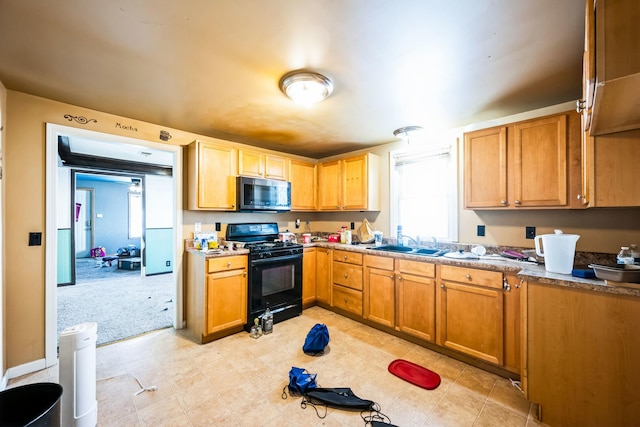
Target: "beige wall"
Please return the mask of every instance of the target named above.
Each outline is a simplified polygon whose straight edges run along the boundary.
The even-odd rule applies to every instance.
[[[6,333],[5,337],[6,367],[12,367],[45,358],[45,246],[31,247],[27,245],[28,232],[45,230],[45,123],[52,123],[162,143],[159,139],[159,130],[168,130],[172,136],[169,145],[185,145],[196,139],[209,140],[213,139],[181,131],[82,108],[13,91],[7,91],[6,137],[3,155],[5,204],[5,266],[4,273]],[[521,247],[532,247],[532,241],[524,239],[524,226],[531,225],[538,227],[538,234],[544,234],[557,227],[582,236],[578,243],[578,250],[600,252],[616,253],[620,245],[633,242],[640,243],[640,228],[637,209],[570,211],[473,212],[460,209],[459,241],[467,243],[496,243]],[[369,150],[380,156],[381,199],[383,208],[382,212],[258,214],[201,212],[183,211],[183,234],[185,238],[191,236],[195,222],[202,222],[204,230],[212,230],[215,222],[276,221],[282,229],[302,232],[306,219],[311,222],[312,231],[332,231],[352,221],[358,226],[365,217],[387,236],[390,230],[389,203],[389,153],[407,146],[402,142],[394,142]],[[84,125],[65,119],[64,114],[98,120]],[[486,224],[487,236],[483,238],[475,237],[476,224]],[[450,138],[454,141],[465,129],[458,129],[435,139]],[[295,218],[300,218],[303,224],[299,231],[294,228]],[[525,119],[527,115],[515,119]],[[500,124],[496,121],[489,125]]]

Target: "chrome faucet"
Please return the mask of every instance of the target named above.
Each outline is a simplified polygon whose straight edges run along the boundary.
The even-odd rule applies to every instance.
[[[432,241],[432,246],[434,249],[438,249],[438,242],[436,237],[435,236],[431,236],[429,237]]]
[[[398,241],[398,245],[401,245],[402,240],[405,238],[411,241],[415,247],[418,247],[419,245],[419,238],[417,239],[415,239],[410,236],[401,234],[399,237],[400,239],[400,241]]]

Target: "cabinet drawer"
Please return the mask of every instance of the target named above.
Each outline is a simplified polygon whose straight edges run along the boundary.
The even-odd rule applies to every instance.
[[[212,258],[208,260],[207,265],[207,273],[211,273],[217,271],[233,270],[236,269],[247,268],[247,256],[230,256],[226,257],[222,257]]]
[[[407,260],[403,259],[398,259],[398,266],[399,264],[398,270],[403,273],[413,274],[425,277],[435,277],[435,265],[431,263]]]
[[[356,314],[360,316],[362,315],[362,292],[347,288],[335,284],[333,285],[332,300],[332,305],[345,310]]]
[[[352,264],[362,265],[363,255],[359,253],[345,251],[335,250],[333,252],[333,260],[336,261],[344,262]]]
[[[387,270],[394,270],[394,258],[380,256],[370,255],[364,255],[364,266],[369,267]]]
[[[445,280],[477,285],[498,289],[502,289],[503,285],[503,274],[500,272],[473,269],[443,265],[441,267],[441,279]]]
[[[362,290],[362,267],[334,261],[333,266],[333,283],[339,284],[357,290]]]

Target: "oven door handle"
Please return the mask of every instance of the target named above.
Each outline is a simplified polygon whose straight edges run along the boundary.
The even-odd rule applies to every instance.
[[[263,259],[259,259],[251,260],[251,264],[254,265],[261,265],[269,263],[279,262],[293,260],[297,260],[302,259],[302,254],[295,254],[297,255],[293,255],[277,257]]]

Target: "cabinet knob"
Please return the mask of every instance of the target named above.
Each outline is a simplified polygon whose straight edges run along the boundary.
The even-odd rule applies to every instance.
[[[342,208],[338,205],[335,207],[338,209]]]
[[[344,298],[344,302],[347,303],[348,302],[348,298]]]
[[[471,280],[472,279],[470,275],[468,274],[466,274],[465,277],[469,280]]]
[[[348,274],[345,273],[344,276],[345,279],[348,278]]]
[[[507,201],[506,203],[506,200],[501,200],[500,203],[502,205],[506,205]]]
[[[246,277],[247,276],[247,272],[245,272],[247,271],[243,272],[243,277]]]
[[[515,204],[519,206],[520,204],[521,206],[521,201],[519,200],[515,200]]]
[[[344,257],[343,257],[345,261],[349,258],[345,255]]]
[[[234,208],[237,206],[234,204],[232,204],[231,207]]]
[[[227,263],[227,268],[231,267],[232,263],[230,262]]]
[[[443,283],[442,285],[441,283],[440,288],[444,289],[445,287]]]
[[[394,275],[392,275],[388,276],[392,279],[394,279]]]
[[[402,280],[402,276],[399,275],[397,276],[398,280]]]

